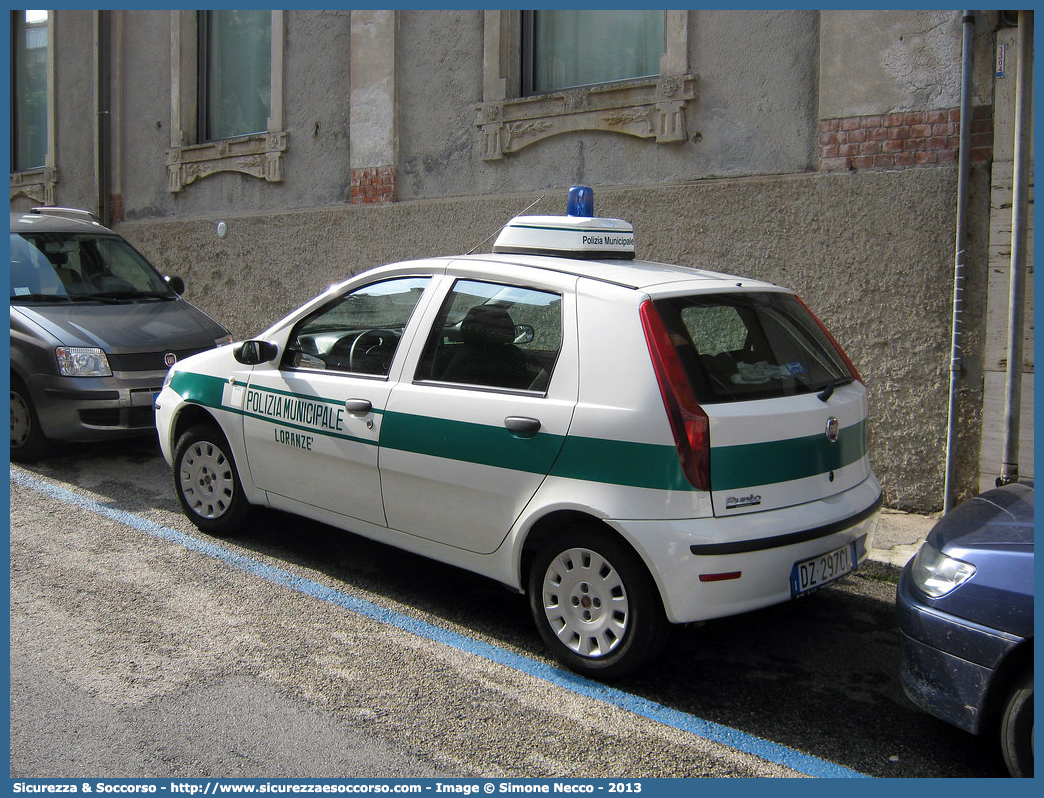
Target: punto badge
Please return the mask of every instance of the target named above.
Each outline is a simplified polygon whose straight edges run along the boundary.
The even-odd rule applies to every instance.
[[[164,353],[164,361],[165,365],[169,368],[173,366],[177,361],[177,357],[175,353],[171,352]]]

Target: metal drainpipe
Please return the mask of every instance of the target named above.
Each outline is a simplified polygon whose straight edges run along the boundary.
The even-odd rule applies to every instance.
[[[954,474],[956,467],[957,413],[962,362],[963,298],[965,275],[968,182],[970,170],[972,112],[971,108],[974,19],[972,11],[966,9],[963,14],[962,81],[961,86],[955,255],[952,332],[949,385],[949,393],[943,507],[944,513],[952,508],[954,495]]]
[[[1023,356],[1026,241],[1028,206],[1028,171],[1031,148],[1030,131],[1032,108],[1033,11],[1018,11],[1018,52],[1016,98],[1012,227],[1008,319],[1007,380],[1004,427],[1004,444],[1000,475],[995,483],[999,486],[1019,481],[1018,467]]]
[[[111,225],[111,182],[110,149],[111,117],[110,99],[111,95],[110,74],[110,54],[111,50],[110,15],[108,11],[100,10],[96,13],[96,81],[96,199],[99,217],[105,225]]]

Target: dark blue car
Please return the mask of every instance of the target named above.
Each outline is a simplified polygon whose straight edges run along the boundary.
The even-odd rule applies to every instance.
[[[949,511],[933,528],[918,553],[903,571],[898,588],[897,603],[902,650],[901,679],[904,691],[913,702],[934,716],[977,735],[999,735],[1001,749],[1012,776],[1033,777],[1033,606],[1034,600],[1033,483],[1021,482],[988,491]]]

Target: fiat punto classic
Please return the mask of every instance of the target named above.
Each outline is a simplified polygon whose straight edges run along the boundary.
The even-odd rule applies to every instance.
[[[623,220],[594,217],[591,189],[573,187],[565,216],[516,216],[501,232],[490,254],[423,259],[382,266],[335,285],[252,340],[180,361],[171,369],[155,409],[161,445],[184,513],[204,532],[224,536],[243,528],[256,505],[279,508],[473,571],[526,593],[541,636],[560,662],[581,673],[609,679],[635,671],[661,651],[672,625],[728,616],[803,596],[853,571],[869,552],[882,493],[867,461],[867,394],[853,363],[796,295],[773,284],[691,268],[636,260],[633,227]]]

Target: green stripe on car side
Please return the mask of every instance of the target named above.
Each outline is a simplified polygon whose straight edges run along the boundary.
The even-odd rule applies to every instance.
[[[593,481],[624,486],[658,489],[693,491],[693,487],[684,476],[676,448],[671,446],[569,436],[551,472],[552,476]]]
[[[172,376],[170,387],[186,401],[214,408],[222,408],[222,396],[224,386],[228,383],[227,379],[177,370]]]
[[[392,412],[385,414],[381,432],[380,446],[413,453],[533,473],[626,486],[681,490],[693,490],[682,473],[675,447],[568,436],[563,443],[563,437],[543,432],[528,438],[515,437],[504,427],[441,419]]]
[[[350,441],[372,446],[377,445],[377,441],[359,437],[320,427],[310,426],[247,411],[239,407],[227,406],[222,403],[223,389],[228,379],[186,372],[175,372],[170,383],[172,389],[189,402],[268,422],[281,427],[342,440]],[[337,406],[343,405],[341,401],[305,394],[301,394],[256,386],[250,386],[250,390],[264,392],[292,398],[297,398]],[[374,413],[381,414],[383,410],[373,409]]]
[[[516,436],[503,427],[391,412],[375,408],[374,413],[383,413],[380,445],[395,450],[532,473],[632,487],[683,491],[694,490],[683,474],[675,446],[569,436],[563,437],[542,432],[530,438]],[[855,463],[866,455],[866,427],[864,421],[841,430],[838,441],[831,443],[824,434],[770,442],[711,447],[711,490],[735,490],[811,477]],[[242,414],[301,430],[374,445],[372,441],[292,424],[221,405],[224,378],[176,371],[170,386],[187,401]],[[259,390],[337,404],[337,400],[268,389]]]
[[[391,449],[525,472],[547,474],[562,444],[562,437],[543,432],[531,437],[517,437],[502,426],[486,425],[392,412],[386,412],[382,423],[380,445]]]
[[[837,442],[830,442],[824,434],[777,441],[711,448],[711,490],[733,490],[811,477],[844,467],[860,460],[866,453],[866,422],[860,422],[840,430]]]

